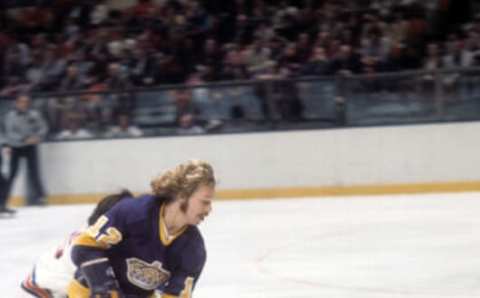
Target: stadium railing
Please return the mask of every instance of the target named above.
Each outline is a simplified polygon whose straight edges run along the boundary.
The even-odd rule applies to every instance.
[[[128,115],[131,123],[143,131],[143,136],[161,136],[265,131],[280,130],[395,125],[480,120],[480,68],[460,68],[432,72],[418,71],[354,75],[340,75],[332,77],[309,77],[227,82],[193,85],[176,85],[103,92],[32,93],[34,107],[43,113],[50,126],[49,140],[56,141],[59,133],[66,128],[75,129],[79,127],[90,130],[92,139],[112,137],[108,132],[115,124],[118,115]],[[11,98],[1,98],[0,103],[0,115],[4,115],[14,104]],[[189,122],[178,121],[185,114],[193,114]]]

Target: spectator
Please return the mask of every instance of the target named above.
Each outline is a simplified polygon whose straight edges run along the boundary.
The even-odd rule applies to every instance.
[[[56,137],[57,140],[66,140],[83,139],[87,139],[95,136],[87,129],[82,127],[82,119],[81,115],[74,113],[70,113],[65,117],[64,124],[64,129],[60,131]]]
[[[152,77],[148,76],[147,70],[152,67],[153,60],[149,53],[144,49],[137,46],[132,49],[132,53],[130,58],[128,62],[129,73],[131,81],[135,86],[147,86],[153,83]]]
[[[128,89],[132,86],[132,84],[126,73],[124,68],[118,63],[113,62],[115,63],[110,63],[108,66],[108,73],[105,82],[107,86],[110,90],[114,90],[116,91]]]
[[[463,59],[462,54],[463,42],[461,41],[453,35],[451,35],[448,40],[445,44],[445,52],[442,58],[442,64],[444,68],[449,69],[454,69],[462,67],[462,63],[467,62]],[[447,74],[442,74],[443,80],[443,84],[444,90],[447,95],[447,98],[456,98],[457,94],[457,90],[460,77],[460,73],[451,73]]]
[[[254,87],[254,93],[258,100],[262,116],[264,120],[272,120],[272,115],[271,111],[272,111],[274,105],[272,95],[272,84],[271,80],[276,78],[274,71],[276,66],[274,62],[272,62],[272,65],[265,69],[264,69],[263,73],[260,73],[255,76],[255,78],[258,82]]]
[[[349,74],[359,73],[361,67],[360,60],[357,54],[354,53],[351,46],[347,45],[342,45],[339,52],[337,57],[333,60],[332,65],[332,71],[334,74],[351,75]]]
[[[330,73],[357,73],[363,71],[357,54],[372,57],[382,71],[397,71],[403,69],[420,69],[424,56],[419,55],[426,46],[426,37],[441,38],[459,28],[457,23],[439,26],[438,17],[431,13],[436,7],[446,12],[448,5],[441,9],[442,4],[455,2],[433,0],[425,1],[335,1],[331,0],[317,1],[166,1],[138,0],[124,11],[113,10],[105,0],[90,1],[61,1],[53,7],[20,8],[6,13],[10,30],[0,35],[0,77],[4,78],[0,83],[0,89],[8,83],[8,77],[15,76],[21,82],[28,81],[32,90],[52,90],[67,64],[76,66],[80,78],[85,78],[90,72],[106,82],[109,89],[160,84],[181,84],[200,67],[204,70],[204,81],[233,80],[256,77],[263,74],[275,63],[282,66],[287,65],[293,76],[325,72],[312,65],[312,51],[319,47],[325,49],[326,62],[332,66]],[[478,22],[473,24],[468,35],[469,50],[462,53],[461,65],[471,65],[472,51],[479,47],[477,41],[470,41],[470,35],[478,34]],[[56,89],[62,91],[89,88],[90,82],[74,83],[65,77],[63,87]],[[111,64],[119,64],[122,79],[112,78]],[[233,57],[224,58],[224,49],[228,56],[241,56],[242,65],[235,65]],[[401,52],[392,47],[401,47]],[[442,40],[431,40],[438,44]]]
[[[222,76],[221,76],[223,80],[245,80],[249,78],[249,75],[245,61],[241,51],[232,45],[233,46],[229,47],[225,57],[223,65]]]
[[[5,118],[5,124],[6,140],[11,152],[7,191],[6,192],[8,198],[18,171],[19,162],[21,158],[25,158],[27,163],[27,169],[32,195],[32,200],[27,203],[30,205],[41,205],[45,203],[44,199],[45,195],[44,189],[42,185],[38,161],[38,145],[46,135],[48,130],[47,125],[45,121],[39,112],[30,108],[31,102],[29,95],[20,94],[16,99],[15,104],[15,109],[8,112]]]
[[[204,49],[199,58],[199,64],[210,69],[211,76],[207,80],[211,79],[212,80],[219,80],[219,75],[221,71],[221,64],[223,57],[223,53],[214,39],[207,39],[205,43]]]
[[[82,104],[85,109],[85,120],[88,125],[89,129],[93,130],[97,130],[102,129],[105,124],[110,124],[114,112],[113,109],[113,105],[110,100],[109,102],[105,95],[100,92],[106,92],[108,88],[106,84],[100,80],[98,76],[94,74],[90,74],[88,81],[89,81],[88,93],[81,97],[82,101]]]
[[[30,87],[30,90],[42,90],[43,86],[45,75],[43,68],[43,64],[44,62],[43,58],[43,54],[41,50],[36,50],[33,55],[31,63],[27,67],[26,74],[25,72],[26,79]]]
[[[243,45],[249,44],[253,41],[253,37],[255,29],[255,27],[252,22],[249,21],[246,15],[242,14],[239,14],[236,19],[236,26],[234,26],[234,31],[235,31],[233,40],[236,44]],[[261,40],[269,34],[269,33],[262,30],[259,34],[261,35]]]
[[[107,21],[108,17],[109,10],[106,4],[105,5],[106,0],[97,0],[95,5],[91,12],[90,17],[90,21],[92,25],[101,25],[105,22]]]
[[[176,117],[175,117],[177,125],[180,125],[181,120],[183,116],[188,115],[191,117],[193,122],[197,122],[199,120],[200,110],[196,103],[193,101],[192,94],[192,90],[188,89],[184,89],[182,90],[177,90],[173,92],[174,98]]]
[[[82,89],[85,88],[85,81],[84,77],[82,77],[76,65],[72,64],[67,67],[65,76],[61,81],[59,86],[58,91],[77,91]]]
[[[280,58],[279,60],[279,64],[288,68],[290,73],[295,74],[299,71],[302,64],[302,62],[300,56],[298,55],[297,48],[296,44],[292,43],[291,43],[286,46],[286,47],[283,54]]]
[[[470,67],[478,65],[480,55],[479,38],[479,34],[475,32],[469,32],[467,37],[464,41],[461,51],[461,67]]]
[[[302,102],[300,98],[297,84],[289,80],[291,73],[289,67],[284,67],[279,69],[276,78],[280,80],[273,82],[274,90],[276,94],[276,100],[275,104],[277,109],[282,120],[291,121],[297,121],[303,119],[303,115],[304,107]]]
[[[310,43],[310,38],[308,34],[306,33],[301,33],[296,44],[296,54],[300,63],[304,64],[305,63],[309,60],[312,51]]]
[[[130,121],[130,116],[127,114],[119,114],[117,117],[117,125],[110,128],[105,135],[105,137],[110,138],[126,138],[139,137],[143,136],[143,133],[141,129],[136,126],[131,124]]]
[[[316,47],[313,51],[312,55],[307,63],[303,67],[301,71],[302,75],[307,75],[320,76],[329,74],[330,63],[326,56],[325,48],[321,47]]]
[[[106,85],[109,90],[120,91],[129,90],[132,86],[132,84],[126,73],[124,68],[118,63],[109,63],[108,70],[108,76],[105,82]],[[131,93],[125,92],[121,92],[110,95],[108,104],[115,105],[113,113],[119,113],[127,111],[132,111],[134,108],[134,99]]]
[[[382,81],[377,75],[377,67],[376,60],[370,56],[366,56],[362,58],[362,73],[365,75],[361,81],[361,85],[360,90],[369,94],[379,92],[382,88]]]
[[[185,114],[180,117],[178,124],[178,127],[176,131],[177,134],[201,134],[205,133],[205,129],[203,128],[195,122],[195,117],[191,114]]]
[[[61,77],[65,70],[66,66],[66,61],[61,57],[57,57],[57,50],[55,45],[49,45],[47,49],[44,53],[43,70],[44,76],[43,83],[43,87],[48,90],[52,90],[58,83],[60,81]]]
[[[7,50],[4,57],[4,61],[2,69],[2,77],[7,78],[15,77],[20,79],[25,77],[26,65],[24,61],[22,61],[22,55],[20,51],[20,46],[13,46]]]
[[[254,76],[263,72],[267,68],[271,67],[273,61],[270,59],[271,51],[261,40],[257,40],[250,46],[246,53],[246,57],[245,57],[247,65],[248,72]]]
[[[424,60],[423,65],[424,70],[430,72],[423,76],[423,89],[428,95],[432,95],[434,91],[435,83],[435,71],[440,69],[443,67],[443,63],[442,58],[440,54],[438,44],[434,43],[430,43],[427,48],[427,55]]]
[[[383,71],[387,72],[391,72],[400,71],[406,69],[408,69],[408,63],[406,60],[405,50],[405,46],[400,43],[397,43],[393,44],[388,55],[387,61],[383,64]]]

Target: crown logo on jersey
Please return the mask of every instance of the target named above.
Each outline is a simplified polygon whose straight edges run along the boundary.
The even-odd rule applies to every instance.
[[[136,286],[146,290],[153,290],[157,288],[164,283],[169,280],[170,276],[170,272],[164,269],[161,262],[157,261],[152,262],[151,264],[140,259],[136,258],[129,258],[126,260],[127,264],[127,277],[130,282]]]

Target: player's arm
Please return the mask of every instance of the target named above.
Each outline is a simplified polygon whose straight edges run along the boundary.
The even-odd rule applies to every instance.
[[[180,270],[173,272],[167,286],[163,291],[162,298],[191,298],[195,285],[197,282],[203,269],[206,259],[206,255],[202,240],[201,244],[195,243],[187,246],[183,251],[180,258],[181,258]]]
[[[177,274],[172,277],[170,282],[166,289],[161,296],[161,298],[191,298],[193,293],[194,288],[199,276],[199,275],[184,273],[180,273],[182,274]]]
[[[91,293],[91,297],[113,297],[118,296],[118,284],[106,253],[110,249],[122,241],[124,232],[124,207],[119,204],[100,217],[95,223],[75,238],[72,249],[72,260],[78,268],[78,275],[80,279],[84,279],[89,288]]]

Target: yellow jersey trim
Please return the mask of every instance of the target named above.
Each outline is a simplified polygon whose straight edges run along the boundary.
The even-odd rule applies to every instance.
[[[181,293],[179,298],[191,298],[192,296],[193,289],[194,279],[193,277],[187,277],[184,283],[185,286]]]
[[[74,278],[69,284],[67,289],[68,297],[71,298],[89,298],[90,296],[90,290],[86,287],[85,287],[76,280]]]
[[[106,244],[97,242],[95,238],[91,237],[88,233],[89,232],[82,232],[81,234],[74,238],[73,243],[74,245],[78,245],[103,249],[107,249],[108,245]]]
[[[161,241],[163,245],[168,246],[177,238],[187,229],[187,226],[183,227],[180,231],[173,235],[169,236],[167,235],[168,231],[167,227],[165,222],[164,215],[165,204],[163,204],[160,209],[159,220],[159,231],[160,241]]]

